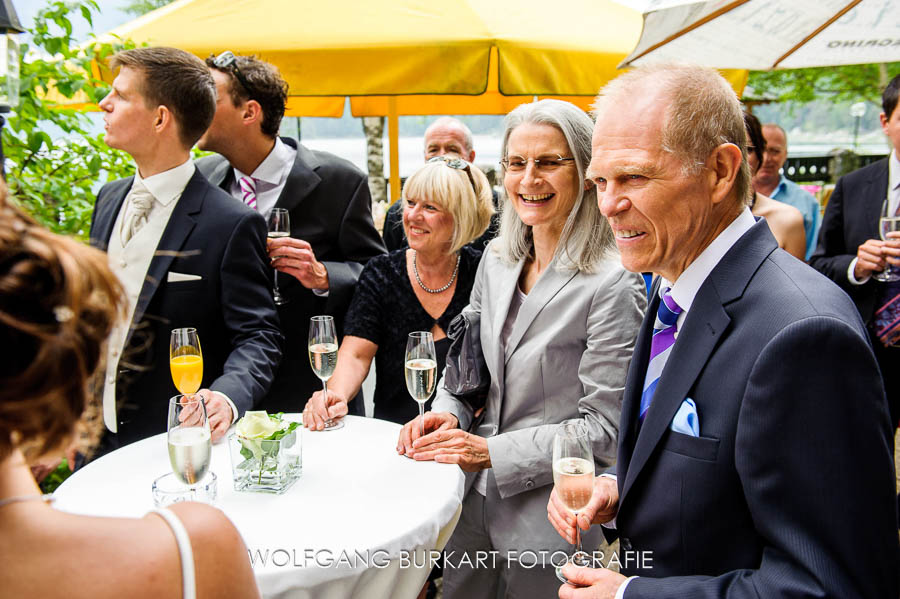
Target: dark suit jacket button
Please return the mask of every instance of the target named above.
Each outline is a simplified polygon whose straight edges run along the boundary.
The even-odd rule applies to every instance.
[[[620,547],[625,551],[632,551],[633,548],[630,539],[626,537],[622,537],[620,540]]]
[[[525,483],[525,487],[526,489],[530,489],[534,487],[534,481],[530,479],[527,479]]]

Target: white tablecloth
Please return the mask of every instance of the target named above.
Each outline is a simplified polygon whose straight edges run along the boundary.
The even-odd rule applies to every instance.
[[[218,498],[215,505],[224,511],[240,531],[248,547],[259,587],[265,597],[294,598],[324,598],[357,597],[368,599],[414,597],[426,579],[429,568],[421,568],[424,551],[443,548],[459,517],[464,479],[458,466],[414,461],[395,453],[400,426],[386,421],[348,416],[345,428],[330,432],[302,432],[303,475],[283,496],[234,491],[226,441],[214,445],[211,468],[218,478]],[[139,518],[152,508],[151,485],[154,479],[170,470],[165,433],[134,443],[92,462],[67,480],[55,493],[57,509],[80,514]]]

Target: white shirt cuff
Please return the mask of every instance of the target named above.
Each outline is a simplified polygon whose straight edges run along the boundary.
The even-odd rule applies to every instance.
[[[328,297],[329,295],[329,290],[327,289],[312,289],[312,291],[316,296],[321,297]]]
[[[615,530],[616,528],[616,516],[609,521],[600,525],[608,529]],[[606,473],[600,475],[601,478],[609,478],[617,481],[617,476],[612,474]]]
[[[859,258],[854,258],[851,262],[848,268],[847,275],[848,280],[851,284],[856,285],[862,285],[869,281],[870,277],[866,277],[861,280],[856,279],[854,275],[855,267]]]
[[[216,393],[222,397],[229,405],[232,411],[232,415],[231,424],[234,424],[238,418],[238,411],[235,405],[232,401],[228,396],[221,392],[216,391]]]
[[[637,576],[633,576],[627,578],[618,588],[614,599],[624,599],[625,590],[628,585],[633,579],[637,578]]]

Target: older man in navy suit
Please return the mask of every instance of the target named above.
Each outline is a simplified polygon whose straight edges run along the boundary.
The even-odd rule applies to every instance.
[[[879,598],[898,597],[898,546],[891,431],[884,391],[865,328],[851,300],[830,281],[779,248],[765,222],[755,221],[749,210],[750,182],[741,109],[734,93],[716,72],[698,67],[665,65],[631,71],[608,85],[598,96],[590,177],[597,185],[601,211],[609,218],[626,268],[656,273],[652,302],[639,335],[626,384],[616,468],[596,479],[591,504],[577,516],[579,527],[601,522],[620,536],[622,572],[566,566],[562,572],[573,582],[591,588],[560,587],[560,598],[767,598],[786,597]],[[563,536],[573,538],[576,521],[553,493],[548,508],[551,521]]]

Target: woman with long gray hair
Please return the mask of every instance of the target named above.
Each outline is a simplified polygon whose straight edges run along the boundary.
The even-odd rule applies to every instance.
[[[402,428],[397,451],[415,459],[457,464],[467,472],[465,499],[459,523],[447,547],[444,590],[445,597],[555,596],[559,584],[552,570],[571,549],[548,523],[546,507],[553,481],[551,460],[553,437],[565,422],[582,421],[586,426],[598,469],[614,461],[622,395],[634,342],[646,305],[642,277],[624,270],[617,255],[611,229],[599,211],[594,187],[584,179],[591,155],[592,120],[574,105],[554,99],[519,106],[506,117],[501,160],[505,191],[499,237],[488,246],[480,263],[466,313],[480,325],[481,347],[491,380],[481,423],[468,432],[475,416],[471,404],[450,394],[441,384],[424,422],[426,434],[420,438],[418,418]],[[596,547],[597,537],[587,537],[584,545]]]

